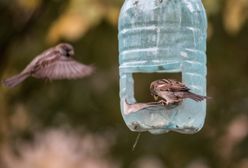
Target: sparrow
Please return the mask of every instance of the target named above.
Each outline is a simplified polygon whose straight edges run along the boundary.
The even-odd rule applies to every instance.
[[[74,50],[73,46],[67,43],[60,43],[54,47],[46,50],[34,58],[26,67],[22,72],[14,76],[4,80],[2,82],[6,87],[10,87],[10,88],[14,87],[22,82],[29,77],[33,77],[35,78],[52,80],[67,79],[75,79],[80,78],[91,75],[94,71],[94,67],[90,65],[86,65],[82,64],[77,61],[72,57],[74,54]]]
[[[182,83],[172,79],[161,79],[159,80],[153,81],[150,85],[150,91],[155,100],[158,101],[158,99],[162,99],[159,102],[164,105],[176,105],[182,102],[184,98],[189,98],[193,100],[198,102],[203,100],[209,98],[209,97],[199,95],[191,92],[189,88],[185,85]]]

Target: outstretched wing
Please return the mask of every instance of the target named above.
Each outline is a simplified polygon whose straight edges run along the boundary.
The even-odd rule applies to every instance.
[[[43,78],[47,78],[51,80],[66,79],[75,79],[80,78],[91,75],[93,73],[94,69],[94,67],[89,65],[86,65],[82,64],[71,58],[63,58],[59,57],[59,59],[56,59],[46,63],[43,63],[43,67],[38,70],[35,74],[40,77]]]
[[[61,53],[53,48],[50,48],[46,50],[37,56],[27,65],[23,71],[23,73],[31,73],[38,70],[39,69],[43,67],[42,62],[50,62],[54,60],[55,60],[61,56]]]
[[[190,90],[187,86],[180,82],[170,79],[162,79],[158,81],[157,84],[157,89],[161,91],[170,91],[175,92],[184,91],[188,91]]]

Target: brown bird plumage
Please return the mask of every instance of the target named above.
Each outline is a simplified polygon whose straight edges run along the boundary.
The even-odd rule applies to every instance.
[[[161,79],[159,80],[153,81],[150,86],[150,91],[155,100],[161,99],[160,102],[166,105],[175,104],[177,104],[183,101],[183,99],[187,98],[194,99],[192,100],[199,102],[209,97],[199,95],[194,93],[190,92],[190,89],[182,83],[171,79]]]
[[[14,87],[22,82],[27,78],[31,76],[35,78],[46,79],[50,80],[67,79],[74,79],[81,78],[86,76],[91,75],[94,70],[94,67],[87,65],[82,64],[73,59],[72,57],[74,54],[74,50],[72,46],[70,44],[66,43],[62,43],[52,48],[48,49],[33,59],[29,65],[27,65],[25,69],[20,73],[14,76],[2,81],[5,86],[8,87]]]

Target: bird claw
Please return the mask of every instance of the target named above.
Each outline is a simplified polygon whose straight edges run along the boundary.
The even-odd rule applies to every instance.
[[[178,105],[183,101],[179,100],[176,100],[172,102],[168,102],[168,105]]]
[[[160,100],[159,102],[158,100],[158,103],[164,106],[177,105],[179,105],[181,102],[181,100],[169,101],[164,100]]]
[[[164,105],[162,106],[168,105],[166,101],[165,100],[161,100],[157,102],[162,105]]]

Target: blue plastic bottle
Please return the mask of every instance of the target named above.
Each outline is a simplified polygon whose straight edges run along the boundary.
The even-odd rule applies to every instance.
[[[162,106],[152,107],[130,113],[126,110],[125,100],[130,103],[137,103],[134,97],[134,81],[132,75],[134,73],[152,73],[156,72],[161,73],[182,72],[182,81],[195,93],[206,95],[206,75],[207,71],[206,66],[206,40],[207,22],[205,10],[201,0],[125,0],[120,12],[119,21],[119,51],[120,89],[121,107],[122,115],[126,124],[133,131],[148,131],[154,134],[158,134],[170,131],[175,131],[183,133],[197,133],[203,126],[206,113],[206,101],[199,102],[195,102],[186,98],[182,104],[174,108],[169,109]]]

